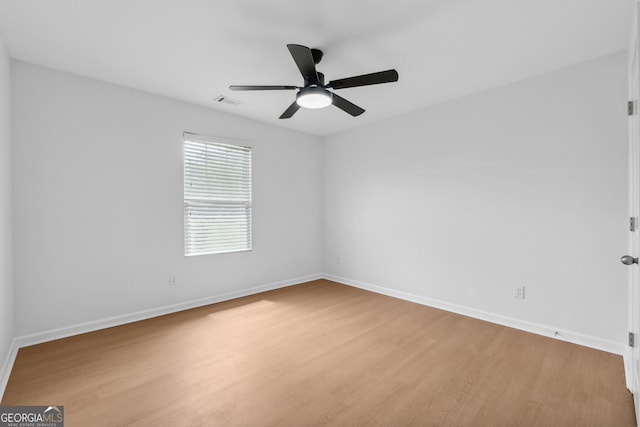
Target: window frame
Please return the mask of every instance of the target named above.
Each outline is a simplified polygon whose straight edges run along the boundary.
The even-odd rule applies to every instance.
[[[253,251],[253,148],[246,140],[224,137],[220,137],[206,136],[189,132],[184,132],[182,140],[183,180],[183,235],[184,251],[185,257],[199,256],[204,255],[217,255],[234,253],[249,252]],[[193,205],[195,198],[188,198],[186,189],[187,181],[187,167],[186,146],[187,142],[199,144],[206,144],[215,145],[221,147],[228,146],[238,149],[243,149],[248,150],[248,197],[246,201],[248,212],[245,234],[247,246],[242,248],[232,249],[189,251],[190,245],[188,241],[188,222],[187,215],[189,200]],[[226,206],[237,203],[237,200],[227,199]],[[225,205],[224,199],[220,199],[220,207]]]

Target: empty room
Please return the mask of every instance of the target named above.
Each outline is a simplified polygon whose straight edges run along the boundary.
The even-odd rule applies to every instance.
[[[0,1],[0,426],[635,426],[640,405],[640,149],[638,9],[637,0],[435,0],[374,3],[354,0],[317,2],[233,0]]]

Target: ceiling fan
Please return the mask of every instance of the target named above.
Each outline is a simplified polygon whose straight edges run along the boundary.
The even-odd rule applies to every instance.
[[[289,86],[232,85],[228,88],[233,91],[270,90],[297,90],[296,99],[282,114],[279,119],[289,119],[302,107],[312,109],[324,108],[332,104],[353,116],[361,115],[365,110],[330,91],[327,89],[340,89],[393,82],[398,81],[398,73],[394,69],[335,80],[325,84],[324,74],[316,70],[316,66],[324,56],[322,51],[295,44],[288,44],[287,46],[304,79],[304,87]]]

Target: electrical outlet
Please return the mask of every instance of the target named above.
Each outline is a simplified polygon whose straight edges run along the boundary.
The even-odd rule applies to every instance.
[[[335,262],[338,266],[339,265],[341,264],[341,260],[339,256],[336,256],[335,258]]]
[[[525,297],[525,286],[523,285],[519,285],[521,286],[515,286],[513,290],[513,297],[515,298],[524,299]]]
[[[177,286],[177,280],[175,275],[170,274],[169,277],[169,285],[172,286]]]

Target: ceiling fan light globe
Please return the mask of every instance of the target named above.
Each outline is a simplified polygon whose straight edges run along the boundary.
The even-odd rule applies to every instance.
[[[317,109],[324,108],[332,104],[332,93],[320,87],[304,88],[297,94],[296,99],[297,104],[301,107],[309,109]]]

